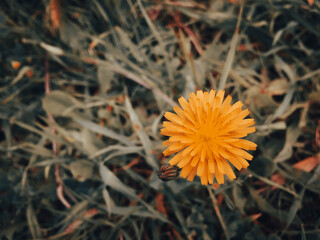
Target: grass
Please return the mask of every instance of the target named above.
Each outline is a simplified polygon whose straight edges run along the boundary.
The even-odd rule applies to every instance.
[[[178,1],[106,0],[81,1],[67,0],[26,1],[4,0],[0,4],[0,101],[0,152],[1,156],[0,179],[0,239],[275,239],[319,239],[320,211],[319,206],[320,88],[319,51],[320,1],[239,1]],[[188,183],[183,178],[163,183],[156,175],[159,164],[169,161],[162,156],[164,138],[159,134],[165,111],[171,111],[180,96],[188,97],[190,92],[222,88],[236,100],[241,100],[250,111],[256,122],[257,132],[247,138],[259,145],[249,169],[237,172],[237,179],[222,185],[202,186],[199,179]]]

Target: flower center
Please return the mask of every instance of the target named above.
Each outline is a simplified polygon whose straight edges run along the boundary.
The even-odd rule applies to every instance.
[[[201,126],[200,125],[199,131],[200,139],[203,141],[207,141],[205,142],[211,141],[215,141],[216,138],[218,134],[216,129],[212,124],[208,124],[206,123]]]

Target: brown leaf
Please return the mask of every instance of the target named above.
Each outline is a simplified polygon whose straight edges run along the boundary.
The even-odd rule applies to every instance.
[[[71,233],[81,225],[84,221],[84,219],[90,219],[94,216],[100,212],[95,208],[85,211],[81,216],[83,218],[76,218],[67,228],[64,232],[65,233]]]
[[[319,163],[320,155],[319,157],[319,154],[316,156],[309,157],[299,162],[294,164],[293,167],[297,169],[304,170],[302,171],[308,172],[312,171]]]
[[[164,199],[162,198],[164,198],[162,193],[158,193],[156,196],[156,210],[160,212],[166,216],[167,216],[167,212],[164,204]]]
[[[259,214],[255,214],[251,215],[251,219],[254,221],[256,221],[260,216],[261,218],[262,213],[257,213]]]
[[[282,185],[286,184],[285,183],[285,179],[281,174],[277,173],[275,175],[274,173],[271,177],[271,180],[276,183]],[[276,189],[276,186],[272,186],[272,190]]]

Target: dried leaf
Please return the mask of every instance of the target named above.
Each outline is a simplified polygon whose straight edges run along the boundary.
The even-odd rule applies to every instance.
[[[246,99],[246,103],[249,105],[249,109],[260,114],[262,114],[265,112],[273,112],[277,105],[270,95],[266,94],[262,94],[259,87],[255,86],[252,86],[246,90],[244,95]]]
[[[279,130],[285,130],[286,128],[286,122],[282,121],[278,121],[280,122],[277,122],[269,124],[260,125],[256,126],[257,129],[262,132],[262,131]]]
[[[103,191],[103,197],[105,201],[108,214],[109,218],[111,215],[113,207],[114,209],[115,204],[111,197],[110,196],[110,195],[107,189],[104,186]]]
[[[293,166],[294,168],[302,170],[306,172],[310,172],[314,169],[316,168],[319,163],[320,157],[320,155],[316,156],[309,157],[294,164]]]
[[[163,194],[159,193],[158,193],[155,199],[156,201],[156,207],[157,211],[158,211],[165,215],[166,216],[167,216],[167,212],[165,207],[164,204],[163,198]]]
[[[105,93],[110,91],[112,85],[112,81],[114,76],[115,75],[113,71],[105,65],[98,65],[98,70],[97,75],[100,87],[100,92]]]
[[[75,179],[80,182],[82,182],[92,177],[93,169],[93,163],[86,160],[78,160],[71,162],[69,166],[72,174],[74,178]]]
[[[287,25],[287,26],[281,29],[275,34],[272,44],[272,46],[275,46],[276,44],[279,40],[283,34],[285,32],[293,28],[298,25],[297,22],[293,21],[290,21]]]
[[[71,137],[77,141],[81,143],[82,150],[91,155],[92,154],[94,154],[98,151],[104,147],[104,143],[100,140],[96,134],[90,131],[86,128],[82,128],[80,132],[78,131],[69,131]]]
[[[53,152],[48,149],[38,145],[36,145],[32,143],[24,143],[20,148],[30,153],[44,157],[53,157]]]
[[[76,119],[80,118],[81,119],[87,119],[91,117],[79,111],[78,108],[82,108],[82,104],[77,100],[65,92],[56,90],[58,91],[52,91],[48,94],[45,97],[42,101],[43,108],[49,113],[54,114],[52,115],[58,116],[71,117]]]
[[[84,200],[76,204],[70,208],[71,210],[68,214],[63,221],[66,222],[68,222],[73,221],[71,220],[75,218],[85,211],[89,203],[87,200]]]
[[[287,80],[285,79],[278,79],[273,81],[269,84],[269,85],[267,89],[268,93],[268,94],[273,95],[281,95],[287,92],[289,88],[289,84]]]
[[[48,51],[48,52],[58,56],[64,55],[64,51],[61,48],[47,44],[43,42],[42,43],[41,41],[40,46],[43,48]]]
[[[111,171],[107,167],[100,163],[99,168],[100,174],[105,185],[110,187],[134,199],[139,201],[145,207],[139,207],[135,206],[125,207],[116,206],[106,191],[103,192],[106,201],[109,206],[107,206],[107,211],[110,212],[110,210],[113,214],[124,215],[136,215],[134,216],[157,218],[165,222],[169,222],[163,215],[158,212],[151,206],[142,200],[138,197],[133,189],[121,182],[121,180]]]
[[[291,124],[287,129],[286,134],[285,143],[282,149],[273,160],[275,163],[282,162],[288,159],[292,156],[293,150],[292,151],[293,145],[297,140],[301,133],[301,131],[297,126],[296,124]]]
[[[109,186],[118,191],[130,197],[135,199],[139,197],[135,194],[135,190],[124,184],[121,181],[116,175],[105,166],[104,167],[103,163],[100,163],[99,168],[100,175],[103,181],[106,186]]]
[[[250,216],[253,221],[255,221],[262,216],[262,213],[256,213],[258,214],[254,214]]]
[[[11,85],[13,85],[20,81],[24,75],[25,75],[32,69],[28,66],[24,66],[24,67],[20,69],[16,77],[12,80]]]
[[[294,95],[295,88],[292,86],[290,86],[290,87],[286,94],[284,99],[280,105],[277,109],[272,116],[271,120],[273,121],[274,120],[286,113],[288,111],[290,104],[291,101]]]
[[[67,228],[63,233],[69,234],[73,232],[82,225],[82,224],[85,220],[86,219],[90,219],[94,216],[100,212],[95,208],[92,209],[86,210],[85,212],[81,214],[81,218],[76,218]]]
[[[283,186],[286,182],[286,179],[279,173],[275,173],[277,174],[273,174],[271,177],[271,180],[275,183]],[[276,187],[277,186],[273,186],[272,189],[275,189]]]
[[[291,67],[286,63],[277,55],[274,56],[275,60],[275,66],[278,70],[280,72],[282,71],[286,73],[287,76],[290,81],[291,84],[295,83],[296,79],[296,74],[295,69]]]

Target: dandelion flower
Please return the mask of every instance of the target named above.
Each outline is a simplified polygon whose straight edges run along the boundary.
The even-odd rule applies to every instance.
[[[248,160],[252,160],[253,156],[244,150],[255,150],[257,145],[247,140],[241,139],[251,133],[255,132],[254,119],[243,119],[250,113],[248,109],[242,110],[243,105],[240,100],[231,106],[232,97],[228,96],[224,99],[225,92],[220,89],[217,93],[213,89],[209,92],[197,91],[197,95],[191,92],[188,102],[183,96],[179,100],[182,110],[179,106],[174,107],[175,114],[167,111],[164,116],[170,121],[163,121],[164,128],[160,130],[162,135],[169,136],[169,139],[163,142],[163,145],[169,147],[162,153],[166,156],[177,153],[169,162],[170,165],[177,165],[181,170],[180,176],[192,182],[196,174],[199,176],[203,185],[212,184],[215,178],[219,184],[224,183],[224,174],[231,180],[236,178],[230,163],[239,170],[248,167]]]

